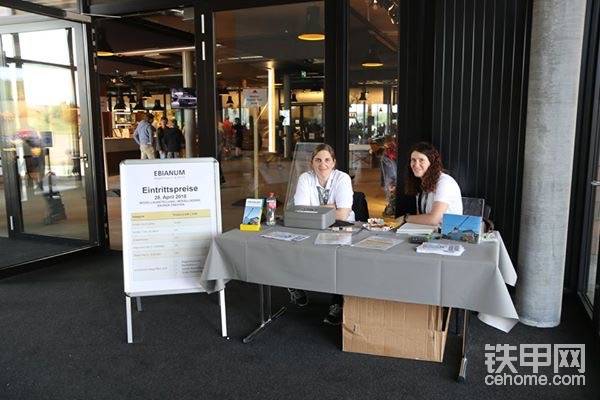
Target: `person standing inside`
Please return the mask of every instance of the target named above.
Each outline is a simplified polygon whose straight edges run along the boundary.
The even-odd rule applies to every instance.
[[[155,159],[155,151],[153,145],[153,128],[151,124],[154,119],[154,117],[151,113],[147,113],[144,119],[139,122],[135,130],[133,137],[136,142],[139,146],[141,155],[141,159]]]
[[[175,119],[172,127],[167,127],[164,132],[163,139],[162,139],[167,158],[179,158],[180,151],[183,147],[184,143],[184,139],[183,135],[181,131],[177,126]]]
[[[245,126],[241,123],[240,118],[235,118],[233,128],[235,135],[235,154],[233,154],[237,157],[241,157],[242,154],[243,136],[245,130]]]
[[[159,154],[160,159],[166,158],[167,152],[163,140],[165,134],[167,130],[172,129],[168,127],[168,119],[163,116],[160,120],[160,125],[157,129],[156,148]]]

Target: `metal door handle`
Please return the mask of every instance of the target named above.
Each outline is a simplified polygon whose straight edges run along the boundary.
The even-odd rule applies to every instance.
[[[600,181],[594,180],[593,180],[589,183],[593,186],[600,186]]]
[[[82,156],[71,157],[72,160],[75,160],[79,159],[85,161],[83,162],[87,162],[88,158],[88,155],[84,153]]]

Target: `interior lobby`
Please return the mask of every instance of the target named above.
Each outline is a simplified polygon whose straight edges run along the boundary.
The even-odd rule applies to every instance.
[[[600,238],[600,86],[600,5],[597,1],[477,0],[181,0],[8,0],[0,4],[0,300],[0,399],[282,398],[367,399],[507,398],[600,399],[600,276],[597,272]],[[477,282],[487,276],[483,269],[464,276],[440,255],[438,264],[413,263],[411,277],[424,277],[446,320],[441,362],[357,354],[344,350],[348,325],[334,327],[323,324],[323,311],[331,305],[328,293],[344,294],[338,281],[330,292],[306,287],[310,300],[306,308],[294,303],[288,280],[271,287],[243,270],[261,250],[231,239],[241,227],[247,199],[277,198],[277,227],[292,204],[299,175],[313,168],[308,161],[315,146],[324,143],[335,149],[335,168],[349,175],[354,194],[364,194],[369,216],[391,226],[407,215],[421,214],[419,197],[407,194],[413,144],[426,141],[438,149],[444,173],[456,180],[464,199],[482,200],[488,208],[487,225],[499,234],[497,251],[477,250],[463,257],[466,263],[489,253],[507,298],[521,319],[510,331],[496,329],[467,307],[472,296],[490,296]],[[235,272],[227,279],[227,337],[221,338],[224,292],[134,296],[127,292],[128,213],[122,187],[124,163],[142,158],[138,132],[151,115],[153,165],[207,157],[218,161],[219,237],[231,243],[227,254],[213,238],[209,260]],[[490,349],[516,349],[532,343],[557,348],[565,344],[584,345],[584,384],[490,384]],[[343,274],[342,268],[321,269],[312,247],[284,259],[276,245],[265,245],[296,278],[295,264],[307,263],[324,276]],[[397,249],[396,260],[376,253],[357,272],[376,287],[378,265],[405,267],[409,256]],[[444,304],[452,278],[473,288],[452,294],[462,306]],[[267,307],[269,327],[250,344],[243,340],[262,322]],[[182,144],[168,151],[160,132],[176,132]],[[281,307],[287,311],[277,320],[269,313]],[[126,316],[136,334],[129,344]],[[516,276],[510,284],[502,258]],[[400,295],[387,293],[379,299],[399,301]],[[461,373],[468,349],[468,379]],[[426,289],[407,287],[418,299]],[[394,285],[398,274],[378,286]],[[341,263],[342,245],[333,258]]]

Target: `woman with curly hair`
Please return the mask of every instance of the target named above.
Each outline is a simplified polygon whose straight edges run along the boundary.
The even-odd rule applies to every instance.
[[[410,151],[410,161],[407,172],[407,178],[405,182],[405,194],[410,195],[415,195],[418,214],[414,215],[405,214],[404,222],[429,225],[440,225],[444,213],[457,214],[463,214],[461,189],[456,181],[449,175],[442,172],[443,166],[438,150],[430,144],[425,142],[421,142],[414,145]]]

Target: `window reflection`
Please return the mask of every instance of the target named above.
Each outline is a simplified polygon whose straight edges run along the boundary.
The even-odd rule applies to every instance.
[[[397,172],[396,164],[397,156],[397,119],[398,105],[397,58],[398,46],[397,1],[376,1],[350,0],[350,8],[348,41],[349,51],[349,122],[348,131],[350,172],[354,177],[354,190],[366,193],[370,214],[374,217],[392,217],[395,213],[395,188]]]
[[[297,144],[307,142],[323,142],[327,133],[324,124],[324,2],[311,2],[219,12],[215,13],[215,32],[216,84],[219,155],[224,175],[222,188],[223,228],[227,229],[239,226],[245,197],[265,197],[271,192],[275,193],[281,205],[285,202],[286,190],[290,177],[291,159]],[[253,102],[247,95],[252,89],[264,95],[261,102]]]
[[[74,56],[74,45],[71,28],[0,35],[0,136],[3,146],[3,152],[11,152],[15,165],[7,165],[8,160],[3,160],[3,167],[16,170],[16,180],[6,180],[10,185],[3,187],[4,191],[18,192],[23,224],[15,233],[89,240],[89,229],[87,221],[87,204],[80,156],[82,152],[77,93],[77,67]]]
[[[28,32],[19,34],[17,38],[20,51],[20,57],[25,60],[38,61],[63,65],[67,66],[71,63],[69,57],[70,53],[67,36],[70,35],[71,29],[58,29],[60,30],[42,31]],[[50,46],[46,43],[53,43]]]

